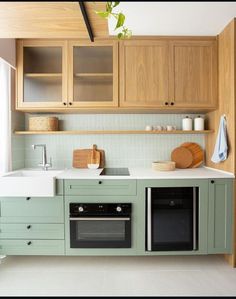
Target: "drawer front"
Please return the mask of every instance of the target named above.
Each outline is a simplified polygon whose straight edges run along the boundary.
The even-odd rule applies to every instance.
[[[65,250],[64,249],[64,240],[40,240],[28,239],[26,240],[0,240],[0,254],[5,255],[64,255]]]
[[[104,179],[96,180],[98,179],[90,180],[85,180],[81,179],[83,180],[65,180],[65,194],[68,195],[108,195],[136,195],[136,180],[102,180]]]
[[[30,198],[22,197],[6,197],[0,199],[1,203],[0,210],[0,223],[64,223],[64,209],[63,196],[47,197],[34,197]]]
[[[25,224],[19,223],[21,224],[16,224],[0,223],[0,239],[64,239],[64,224],[41,224],[29,223]]]

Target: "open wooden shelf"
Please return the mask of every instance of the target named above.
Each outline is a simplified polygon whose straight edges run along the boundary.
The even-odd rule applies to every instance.
[[[170,131],[159,131],[151,130],[153,131],[137,130],[74,130],[68,131],[70,130],[66,131],[15,131],[14,133],[17,135],[79,135],[100,134],[159,134],[159,135],[163,134],[167,135],[168,134],[207,134],[215,132],[213,130],[195,131],[184,131],[180,130]]]
[[[112,77],[113,75],[113,73],[75,73],[74,76],[79,77]]]

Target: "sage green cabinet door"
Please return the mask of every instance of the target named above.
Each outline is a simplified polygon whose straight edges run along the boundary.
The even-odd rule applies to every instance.
[[[0,240],[0,254],[5,255],[64,255],[65,250],[64,249],[64,240],[36,240],[28,239],[26,240]]]
[[[5,197],[0,199],[1,204],[0,209],[0,223],[64,223],[64,205],[63,196],[56,196],[54,197],[18,197]]]
[[[209,180],[209,202],[208,233],[208,253],[232,253],[232,228],[233,208],[232,204],[233,192],[233,181],[230,179],[216,179],[214,180]]]
[[[65,194],[68,195],[78,195],[76,196],[85,195],[93,195],[97,196],[102,195],[106,196],[106,195],[110,196],[115,195],[113,196],[120,195],[136,195],[137,190],[136,184],[136,180],[129,179],[125,180],[121,180],[111,179],[107,180],[101,179],[94,179],[90,180],[84,179],[80,179],[82,180],[65,180]]]
[[[0,223],[0,239],[64,239],[64,224],[58,224],[28,223],[25,224],[21,223],[14,224],[8,223]]]

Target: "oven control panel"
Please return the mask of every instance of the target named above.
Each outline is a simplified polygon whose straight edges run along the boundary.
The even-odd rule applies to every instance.
[[[121,216],[130,215],[131,211],[131,203],[80,203],[70,203],[70,217],[81,216],[112,216],[116,215],[117,216]]]

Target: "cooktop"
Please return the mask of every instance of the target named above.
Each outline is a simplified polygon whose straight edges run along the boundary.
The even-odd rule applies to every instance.
[[[102,172],[101,171],[100,175],[117,176],[128,176],[130,175],[129,172],[128,168],[104,168]]]

